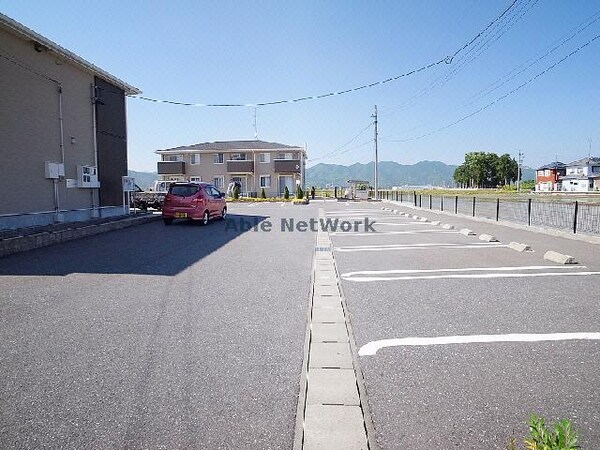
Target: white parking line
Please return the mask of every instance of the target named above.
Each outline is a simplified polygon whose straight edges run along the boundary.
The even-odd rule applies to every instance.
[[[427,225],[431,226],[431,223],[425,222],[405,222],[397,223],[387,222],[383,222],[375,221],[374,225],[398,226],[402,226],[423,225]],[[369,219],[371,219],[370,216]]]
[[[361,282],[386,281],[401,281],[423,279],[431,280],[434,279],[470,279],[503,278],[545,277],[560,276],[575,276],[600,275],[600,272],[579,271],[588,267],[582,266],[518,266],[516,267],[505,267],[487,268],[483,267],[467,268],[429,269],[409,269],[374,271],[366,271],[350,272],[342,274],[341,278],[348,281]],[[519,271],[533,271],[529,273],[519,273]],[[541,270],[551,270],[546,272],[534,272]],[[472,273],[474,272],[488,272],[486,273]],[[399,276],[388,276],[390,275],[401,275]]]
[[[361,246],[351,246],[335,247],[335,250],[339,252],[351,252],[374,251],[389,251],[412,250],[426,250],[449,249],[478,249],[501,248],[507,248],[507,245],[497,243],[493,244],[484,243],[462,244],[453,244],[449,243],[433,244],[424,243],[420,244],[401,244]]]
[[[600,333],[596,332],[579,332],[575,333],[528,334],[483,335],[457,336],[425,337],[415,337],[372,341],[362,346],[358,351],[359,356],[371,356],[376,354],[378,350],[388,347],[405,346],[423,346],[440,345],[501,342],[531,342],[552,341],[575,340],[600,340]]]
[[[428,229],[426,230],[397,231],[356,232],[331,232],[330,235],[334,236],[338,235],[349,236],[373,236],[396,235],[412,235],[424,233],[449,234],[458,234],[457,231],[444,230],[434,229]]]

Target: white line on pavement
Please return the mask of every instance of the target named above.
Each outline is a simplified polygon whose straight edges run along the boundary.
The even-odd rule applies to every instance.
[[[427,225],[431,226],[431,223],[425,222],[405,222],[401,223],[383,222],[375,221],[374,224],[375,225],[398,226],[402,226],[423,225]]]
[[[450,243],[446,244],[403,244],[382,245],[360,246],[350,246],[336,247],[335,250],[339,252],[350,252],[373,251],[387,251],[410,250],[426,250],[449,249],[478,249],[501,248],[506,248],[509,246],[502,244],[474,243],[472,244],[453,244]]]
[[[396,235],[411,235],[424,233],[449,234],[458,234],[457,231],[444,230],[432,229],[428,229],[426,230],[398,231],[372,232],[331,232],[329,236],[335,236],[339,235],[348,236],[373,236]]]
[[[359,356],[368,356],[375,355],[379,349],[388,347],[405,346],[422,346],[477,343],[510,342],[532,342],[551,341],[574,340],[600,340],[600,333],[596,332],[580,332],[576,333],[527,334],[484,335],[456,336],[426,337],[417,337],[393,339],[388,339],[372,341],[362,346],[358,351]]]
[[[359,271],[342,274],[342,276],[366,275],[401,274],[428,273],[455,272],[476,272],[487,271],[492,272],[497,271],[501,272],[506,271],[529,270],[538,270],[557,269],[561,270],[586,269],[586,266],[559,266],[541,265],[539,266],[515,266],[493,267],[451,268],[429,269],[397,269],[373,271]]]
[[[548,272],[544,273],[502,273],[480,274],[468,274],[446,275],[416,276],[388,277],[374,277],[354,278],[341,276],[342,278],[349,281],[360,282],[387,281],[427,280],[442,279],[482,279],[505,278],[524,278],[572,276],[600,275],[600,272],[579,272],[569,273]]]

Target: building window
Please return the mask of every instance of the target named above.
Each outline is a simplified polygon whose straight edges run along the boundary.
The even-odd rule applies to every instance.
[[[540,177],[544,176],[544,170],[539,170],[537,173],[538,176]]]
[[[545,175],[546,177],[550,176],[550,170],[545,170]]]
[[[291,153],[279,153],[278,155],[278,159],[290,160],[293,159],[293,154]]]
[[[224,162],[224,154],[222,153],[217,153],[219,154],[214,154],[213,159],[214,164],[223,164]]]
[[[190,161],[192,165],[200,164],[200,154],[191,154],[191,159]]]
[[[259,156],[259,163],[270,163],[270,153],[260,153]]]
[[[240,161],[241,160],[246,160],[246,153],[233,153],[230,160]]]
[[[181,154],[177,154],[173,155],[163,155],[163,161],[172,162],[176,162],[183,161],[183,155]]]
[[[261,175],[260,178],[260,187],[263,188],[270,188],[271,180],[271,176],[269,175]]]
[[[213,185],[217,188],[223,188],[224,186],[224,176],[220,175],[219,176],[215,176],[213,180]]]
[[[200,182],[202,181],[201,176],[191,176],[190,178],[190,182]]]

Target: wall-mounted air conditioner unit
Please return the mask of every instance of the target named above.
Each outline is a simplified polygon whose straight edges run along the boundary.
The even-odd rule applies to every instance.
[[[97,166],[77,166],[78,176],[78,188],[100,188],[100,183],[98,180]]]

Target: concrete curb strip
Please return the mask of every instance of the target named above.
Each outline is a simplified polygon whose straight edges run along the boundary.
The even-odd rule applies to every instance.
[[[495,237],[491,235],[487,234],[481,234],[479,237],[480,240],[488,242],[498,242],[498,239]]]
[[[439,221],[433,221],[432,220],[431,225],[438,226],[442,223]]]
[[[544,255],[544,259],[547,260],[561,264],[577,264],[577,263],[574,257],[556,252],[554,251],[547,251]]]
[[[13,237],[0,240],[0,257],[27,251],[90,236],[145,223],[161,219],[159,215],[144,215],[136,217],[129,217],[119,220],[113,220],[106,222],[90,225],[79,225],[75,222],[71,224],[69,228],[60,230],[51,231],[47,231],[26,235]]]
[[[302,379],[307,381],[305,397],[299,399],[294,450],[309,449],[325,449],[356,450],[368,448],[365,416],[358,389],[359,382],[356,376],[352,340],[338,281],[333,251],[315,252],[312,277],[311,311],[305,344],[307,350]],[[330,237],[327,232],[317,231],[316,247],[331,247]],[[324,210],[319,208],[319,217],[324,217]]]
[[[453,230],[454,228],[454,226],[450,224],[446,224],[442,225],[442,228],[448,230]]]

